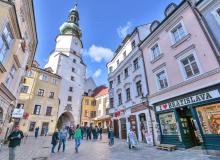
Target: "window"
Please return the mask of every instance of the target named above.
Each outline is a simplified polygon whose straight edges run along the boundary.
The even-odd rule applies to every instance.
[[[119,60],[117,60],[116,64],[117,62],[117,67],[119,64]]]
[[[33,114],[35,115],[39,115],[40,113],[41,105],[35,105]]]
[[[92,111],[90,112],[91,116],[90,114],[91,118],[95,118],[96,116],[96,111]]]
[[[36,122],[30,122],[29,131],[32,132],[33,132],[35,128]]]
[[[181,60],[182,65],[183,65],[184,70],[185,74],[184,72],[186,78],[189,78],[194,76],[200,73],[199,69],[194,56],[192,53],[191,55],[190,55],[185,58]]]
[[[113,71],[113,67],[111,67],[113,66],[109,67],[109,72],[111,73]]]
[[[21,93],[28,93],[29,86],[24,86],[24,84],[21,88]]]
[[[49,97],[50,98],[54,98],[54,92],[50,92]]]
[[[76,63],[76,59],[73,59],[73,63]]]
[[[127,55],[126,56],[126,51],[124,51],[123,55],[124,59],[125,59]]]
[[[137,96],[141,96],[142,94],[142,86],[141,81],[137,81],[139,82],[136,82]]]
[[[159,47],[159,45],[157,44],[155,45],[151,48],[152,57],[152,61],[153,60],[159,57],[161,53]]]
[[[113,81],[110,81],[109,86],[110,89],[114,88],[113,87]]]
[[[57,83],[57,79],[53,78],[52,81],[52,83],[56,85]]]
[[[127,88],[126,91],[126,95],[127,101],[131,100],[130,89],[131,88]]]
[[[186,34],[186,32],[184,30],[182,23],[179,24],[173,29],[171,31],[173,42],[175,43],[181,40]]]
[[[73,87],[69,87],[69,91],[72,92],[73,92]]]
[[[128,69],[127,67],[124,71],[125,78],[127,78],[129,76],[128,73]]]
[[[87,105],[89,105],[89,100],[87,98],[85,101],[86,106]]]
[[[114,98],[110,98],[110,108],[113,108],[114,106]]]
[[[38,96],[44,96],[44,90],[43,89],[39,89],[38,92]]]
[[[98,100],[98,105],[101,105],[101,99]]]
[[[119,74],[117,77],[117,81],[119,85],[121,83],[121,79]]]
[[[68,101],[71,102],[72,100],[72,96],[68,96]]]
[[[118,105],[122,105],[122,96],[120,92],[118,95]]]
[[[2,34],[0,36],[0,62],[2,63],[4,60],[6,56],[7,52],[8,51],[13,40],[13,36],[11,32],[11,30],[9,24],[7,24],[3,30]]]
[[[164,70],[156,74],[158,86],[159,89],[163,89],[167,87],[168,87],[168,81],[167,80],[165,71]]]
[[[71,81],[74,81],[75,79],[72,75],[71,77]]]
[[[132,40],[132,49],[134,49],[136,45],[135,39],[133,42]]]
[[[84,115],[84,117],[88,117],[88,113],[89,114],[87,110],[85,110]]]
[[[75,68],[72,68],[72,72],[76,73],[75,72]]]
[[[215,19],[220,26],[220,5],[218,5],[214,10],[213,12],[212,10],[212,13]]]
[[[217,104],[213,104],[196,108],[196,110],[198,114],[199,120],[203,130],[204,135],[205,134],[216,134],[220,135],[220,103],[215,103]]]
[[[220,16],[220,7],[217,11],[218,16]]]
[[[163,135],[178,135],[178,131],[177,124],[175,116],[173,112],[169,112],[171,113],[160,114],[159,117],[160,121],[161,129]]]
[[[11,69],[8,76],[6,80],[6,86],[9,88],[11,84],[11,83],[15,77],[16,73],[16,69],[14,65],[11,67]]]
[[[52,111],[52,107],[48,106],[46,109],[46,116],[51,116]]]
[[[139,68],[138,59],[137,57],[133,62],[134,68],[134,70],[137,70]]]
[[[48,76],[44,74],[40,76],[40,80],[48,81]]]
[[[27,73],[27,77],[33,77],[33,71],[31,70],[30,69]]]
[[[92,100],[91,103],[92,106],[96,106],[96,100]]]

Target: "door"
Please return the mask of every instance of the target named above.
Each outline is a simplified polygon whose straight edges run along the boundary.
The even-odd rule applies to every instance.
[[[118,120],[114,120],[114,136],[117,138],[119,138],[119,131]]]
[[[49,123],[47,122],[43,122],[42,125],[41,132],[41,136],[45,135],[49,128],[47,127],[49,127]]]
[[[137,123],[136,116],[135,115],[131,115],[129,118],[130,119],[130,123],[131,129],[136,133],[137,139],[138,137]]]
[[[127,133],[126,122],[126,118],[122,118],[120,119],[121,125],[121,135],[122,139],[127,139]]]
[[[193,121],[193,119],[191,111],[189,108],[186,107],[184,108],[177,109],[178,114],[179,114],[181,126],[182,132],[182,138],[184,145],[185,143],[186,148],[190,148],[196,146],[200,144],[199,141],[199,140],[196,134],[197,131]]]

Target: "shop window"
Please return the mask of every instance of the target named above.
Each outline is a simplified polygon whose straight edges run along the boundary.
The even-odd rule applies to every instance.
[[[162,114],[159,115],[161,128],[161,131],[163,135],[177,135],[178,133],[177,123],[175,117],[174,113],[172,112],[168,113]]]
[[[220,134],[220,103],[216,103],[218,104],[214,104],[206,106],[196,108],[196,110],[198,114],[199,120],[203,130],[204,134]]]

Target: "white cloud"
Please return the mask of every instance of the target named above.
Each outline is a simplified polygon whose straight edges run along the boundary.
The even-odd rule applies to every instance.
[[[101,75],[102,71],[101,69],[97,69],[93,75],[94,78],[97,78]]]
[[[103,60],[107,62],[108,61],[112,58],[114,53],[113,52],[111,49],[102,47],[100,46],[93,45],[87,50],[85,50],[84,54],[90,56],[90,59],[91,57],[94,61],[99,62],[101,62]]]
[[[125,26],[120,26],[117,28],[117,32],[119,36],[121,39],[125,38],[129,31],[132,25],[130,21],[129,20]]]

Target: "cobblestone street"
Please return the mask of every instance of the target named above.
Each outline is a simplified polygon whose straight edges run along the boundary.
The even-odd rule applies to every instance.
[[[74,159],[81,160],[124,160],[122,159],[131,160],[178,160],[176,159],[183,160],[219,160],[219,157],[212,157],[203,154],[201,150],[197,149],[185,150],[179,150],[172,152],[156,150],[155,147],[151,147],[141,144],[139,145],[138,149],[134,150],[129,150],[125,142],[120,140],[116,140],[116,144],[112,147],[107,146],[107,140],[105,139],[101,141],[93,142],[95,141],[83,141],[78,154],[75,153],[74,148],[74,141],[68,141],[66,147],[66,151],[53,154],[50,153],[51,146],[50,141],[51,137],[40,137],[36,140],[31,138],[25,142],[23,142],[21,146],[17,148],[16,153],[16,160],[35,160],[33,159],[40,160],[70,160]],[[8,149],[5,145],[0,153],[0,160],[8,160]]]

